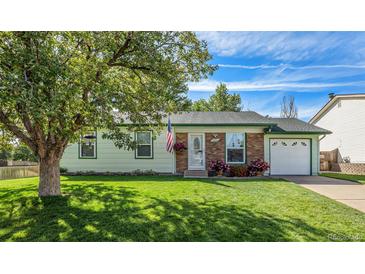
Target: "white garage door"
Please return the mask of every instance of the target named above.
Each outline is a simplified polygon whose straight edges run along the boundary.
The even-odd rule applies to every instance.
[[[310,175],[311,171],[310,166],[310,140],[306,139],[270,139],[270,175]]]

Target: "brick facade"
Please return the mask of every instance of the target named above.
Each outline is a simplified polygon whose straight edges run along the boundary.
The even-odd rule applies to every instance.
[[[205,144],[206,164],[206,168],[208,171],[209,167],[209,162],[213,160],[220,160],[224,159],[225,161],[225,133],[205,133]]]
[[[182,173],[186,170],[188,169],[188,150],[185,150],[181,152],[176,152],[176,172],[178,173]],[[176,133],[176,142],[179,142],[184,143],[187,148],[188,146],[188,133]]]
[[[260,159],[264,160],[264,134],[262,133],[247,133],[246,139],[247,137],[246,144],[247,156],[246,163],[248,164],[253,160]]]
[[[206,169],[209,170],[209,162],[213,160],[220,160],[225,159],[225,133],[205,133],[205,157]],[[246,162],[249,163],[253,160],[258,159],[264,159],[264,133],[247,133],[246,138],[247,138],[246,143],[246,153],[247,157]],[[181,152],[176,152],[176,172],[181,174],[188,169],[188,150],[185,150]],[[187,148],[188,146],[188,133],[176,133],[176,142],[180,142],[184,143]]]

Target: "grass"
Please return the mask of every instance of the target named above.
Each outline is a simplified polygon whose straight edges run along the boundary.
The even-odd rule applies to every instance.
[[[365,184],[365,175],[354,175],[350,174],[336,173],[321,173],[321,177],[322,176],[339,179],[347,180],[357,182],[361,184]]]
[[[310,191],[292,183],[281,180],[267,179],[257,179],[237,181],[186,179],[175,177],[112,177],[77,176],[73,177],[62,177],[62,186],[63,196],[44,199],[37,198],[37,178],[6,180],[0,181],[0,241],[360,241],[365,241],[365,214]]]

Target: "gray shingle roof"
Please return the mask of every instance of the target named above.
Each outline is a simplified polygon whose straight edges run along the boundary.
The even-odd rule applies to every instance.
[[[289,133],[287,132],[294,133],[313,133],[330,134],[331,132],[327,130],[295,118],[270,118],[271,121],[277,125],[273,126],[271,130],[272,133]]]
[[[171,115],[171,123],[174,125],[270,125],[275,123],[270,119],[265,117],[253,111],[243,111],[241,112],[184,112],[176,114]]]
[[[183,112],[171,115],[171,122],[173,126],[192,126],[196,125],[216,126],[225,126],[223,125],[231,126],[235,125],[250,126],[262,126],[267,127],[267,129],[271,128],[271,133],[299,133],[327,134],[332,133],[327,130],[294,118],[271,118],[265,117],[253,111],[243,111],[239,112]],[[124,118],[124,124],[131,124],[130,120]],[[165,117],[162,122],[167,124],[167,117]]]

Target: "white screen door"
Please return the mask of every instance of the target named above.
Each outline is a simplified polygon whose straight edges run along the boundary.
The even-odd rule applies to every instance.
[[[204,140],[204,134],[198,134],[194,133],[189,135],[189,141],[188,148],[189,146],[188,160],[189,166],[187,167],[191,170],[205,170],[205,161]]]

